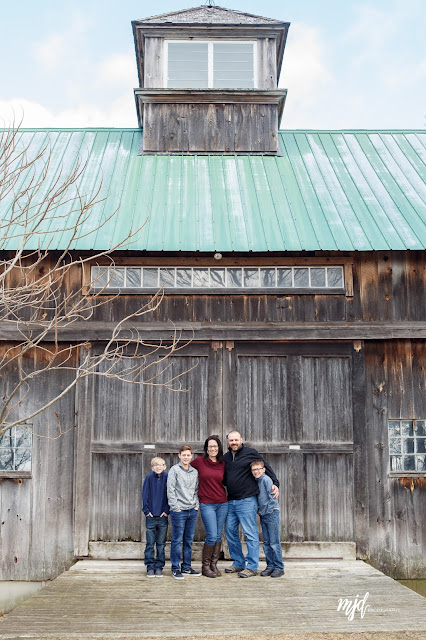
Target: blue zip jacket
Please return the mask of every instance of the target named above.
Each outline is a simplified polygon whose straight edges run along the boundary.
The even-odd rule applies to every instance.
[[[167,481],[168,473],[164,470],[159,476],[156,472],[152,471],[146,477],[143,484],[142,497],[142,511],[147,516],[149,512],[154,516],[160,516],[163,512],[169,515],[170,509],[167,500]]]

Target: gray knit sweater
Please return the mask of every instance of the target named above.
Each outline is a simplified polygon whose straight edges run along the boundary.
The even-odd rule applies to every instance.
[[[194,468],[190,466],[187,470],[179,463],[171,467],[168,473],[167,484],[167,494],[170,511],[187,510],[199,507],[198,493],[198,471]]]

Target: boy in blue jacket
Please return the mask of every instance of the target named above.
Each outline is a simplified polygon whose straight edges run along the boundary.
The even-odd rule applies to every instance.
[[[263,546],[267,564],[266,569],[261,572],[260,576],[280,577],[284,575],[284,567],[280,537],[280,513],[278,501],[271,493],[272,481],[265,473],[265,465],[263,460],[256,460],[251,462],[251,470],[258,483],[259,490],[258,499],[258,508],[263,536]]]
[[[155,577],[162,578],[163,576],[162,570],[165,564],[165,548],[168,526],[168,516],[170,512],[167,500],[167,475],[165,462],[162,458],[156,457],[151,460],[151,467],[152,471],[146,477],[143,484],[142,497],[142,510],[146,517],[146,541],[144,561],[147,569],[147,577],[151,578]]]

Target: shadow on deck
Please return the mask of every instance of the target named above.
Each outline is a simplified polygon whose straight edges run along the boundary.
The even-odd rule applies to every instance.
[[[397,637],[426,638],[426,599],[410,590],[361,561],[290,561],[286,563],[286,576],[276,579],[259,577],[241,579],[236,575],[224,575],[220,578],[186,577],[182,582],[172,579],[169,567],[165,569],[163,579],[147,579],[143,563],[139,561],[107,561],[86,560],[77,562],[73,567],[15,609],[0,621],[0,638],[29,638],[133,638],[211,636],[251,636],[257,639],[278,634],[291,639],[295,634],[318,633],[336,633],[339,638],[363,632],[387,632],[383,637],[396,637],[391,632],[411,632]],[[364,600],[365,612],[355,611],[352,619],[342,611],[337,611],[340,598]]]

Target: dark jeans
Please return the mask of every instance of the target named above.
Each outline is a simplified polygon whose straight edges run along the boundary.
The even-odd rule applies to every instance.
[[[165,564],[165,548],[168,526],[168,516],[146,516],[146,541],[144,562],[148,570],[162,569]],[[156,558],[155,555],[155,545],[156,547]]]
[[[198,510],[193,509],[170,513],[172,525],[172,534],[170,558],[171,559],[172,571],[178,571],[180,567],[183,546],[183,558],[181,568],[182,571],[191,568],[192,545],[195,529]]]
[[[267,568],[271,568],[275,569],[284,570],[284,566],[280,538],[280,511],[276,509],[269,514],[260,517],[261,526],[263,535],[263,546],[267,564]]]

